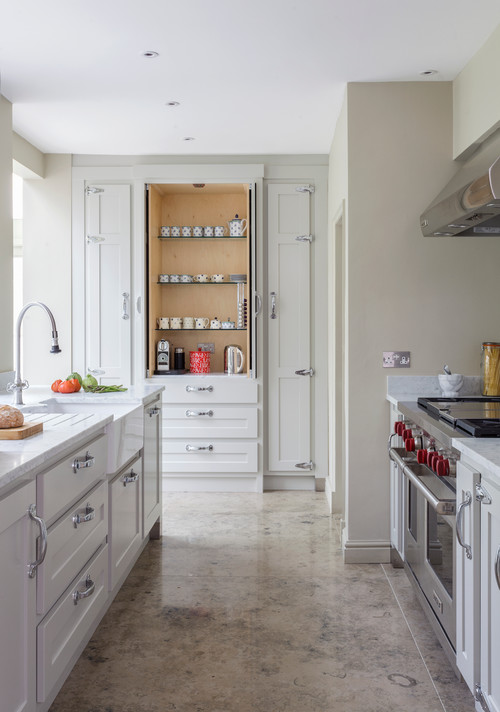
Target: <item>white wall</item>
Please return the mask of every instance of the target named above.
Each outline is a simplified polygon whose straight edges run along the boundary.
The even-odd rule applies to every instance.
[[[12,105],[0,94],[0,302],[1,306],[0,313],[0,372],[12,370],[13,364],[12,325],[13,321],[12,288],[13,250],[12,203]]]
[[[71,155],[46,154],[43,180],[36,179],[24,181],[24,245],[23,249],[24,269],[24,303],[31,301],[41,301],[51,309],[56,320],[62,354],[50,354],[51,337],[50,322],[45,313],[39,308],[32,308],[26,314],[23,325],[24,344],[28,345],[23,350],[23,376],[32,384],[49,384],[57,378],[65,378],[71,370],[72,361],[71,356],[72,333],[71,314]]]

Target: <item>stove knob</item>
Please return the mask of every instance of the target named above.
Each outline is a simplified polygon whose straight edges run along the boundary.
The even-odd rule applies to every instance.
[[[436,464],[436,474],[439,476],[447,476],[449,473],[449,461],[446,459],[441,459],[443,460],[438,460]]]
[[[409,438],[412,438],[412,430],[408,428],[408,429],[403,430],[402,435],[403,441],[404,441]]]
[[[417,462],[421,464],[426,464],[427,460],[427,456],[428,454],[426,449],[419,449],[417,452]]]
[[[437,468],[439,463],[443,461],[443,459],[444,459],[442,455],[439,455],[433,459],[432,465],[432,469],[436,474],[437,472]]]
[[[394,433],[398,434],[396,435],[401,435],[403,425],[403,421],[395,421],[394,426]]]
[[[411,452],[415,451],[415,439],[412,437],[407,437],[404,442],[405,448],[407,452]]]
[[[433,469],[433,463],[435,459],[439,457],[438,453],[435,451],[430,451],[428,452],[427,461],[427,466]]]

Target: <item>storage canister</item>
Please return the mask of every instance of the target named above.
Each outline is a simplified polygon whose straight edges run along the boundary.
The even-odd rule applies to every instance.
[[[210,372],[210,352],[206,352],[201,350],[195,351],[190,351],[190,372],[198,374],[205,374]]]
[[[483,342],[482,347],[481,370],[483,381],[483,395],[488,396],[500,396],[500,342]]]

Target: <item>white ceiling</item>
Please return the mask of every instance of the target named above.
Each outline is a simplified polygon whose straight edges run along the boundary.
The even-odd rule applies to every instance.
[[[370,0],[176,0],[0,0],[0,92],[13,103],[14,129],[44,152],[107,154],[245,154],[328,153],[346,82],[423,80],[419,72],[432,68],[440,71],[426,81],[452,80],[500,23],[499,0]],[[148,49],[160,52],[156,59],[146,59],[141,54]],[[170,99],[181,102],[175,109],[165,106]],[[184,142],[186,136],[195,137],[196,141]]]

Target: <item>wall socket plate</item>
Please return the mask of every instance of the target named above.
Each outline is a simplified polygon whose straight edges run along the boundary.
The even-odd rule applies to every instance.
[[[205,352],[215,353],[215,344],[213,343],[199,343],[198,342],[197,347],[199,351],[200,349]]]
[[[391,351],[389,352],[383,352],[383,368],[409,368],[411,360],[409,351]]]

